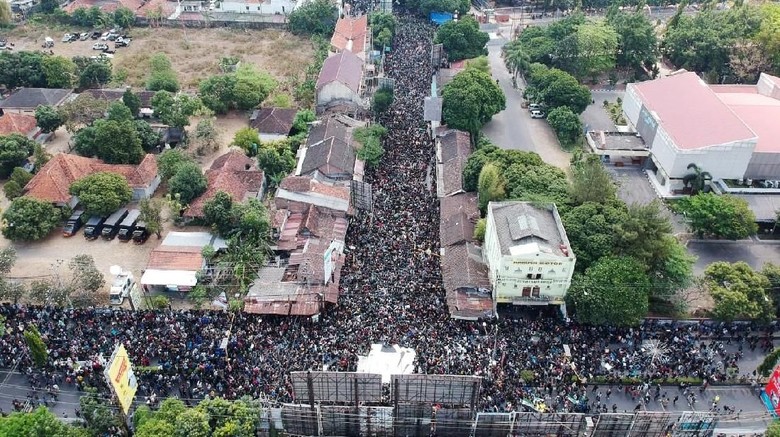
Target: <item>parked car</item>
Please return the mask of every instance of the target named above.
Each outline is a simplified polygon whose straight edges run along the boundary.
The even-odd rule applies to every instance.
[[[539,110],[535,110],[531,111],[531,118],[534,119],[541,119],[545,117],[545,113]]]
[[[100,38],[102,34],[98,31],[93,31],[91,35],[91,39],[96,40]]]
[[[79,38],[81,41],[85,41],[90,38],[90,33],[86,32],[81,34]]]
[[[104,223],[107,217],[91,216],[85,225],[84,232],[84,237],[88,240],[92,240],[97,239],[100,235]]]
[[[128,40],[121,39],[117,39],[115,42],[115,48],[126,47],[128,46],[130,41]]]
[[[63,37],[61,41],[62,42],[70,42],[71,38],[72,35],[70,33],[66,33]]]
[[[109,32],[106,32],[102,34],[100,38],[102,41],[106,41],[108,40]]]
[[[54,46],[54,41],[53,39],[49,37],[45,37],[44,43],[42,44],[42,48],[50,48]]]
[[[528,107],[529,111],[533,112],[534,111],[539,111],[543,108],[542,107],[540,104],[536,103],[530,103]]]
[[[114,56],[112,55],[116,53],[115,49],[113,50],[106,47],[107,48],[103,49],[103,54],[108,57],[111,58]]]
[[[71,215],[63,228],[63,236],[68,237],[76,234],[83,224],[84,212],[83,210],[75,210]]]
[[[118,239],[123,242],[126,242],[132,239],[133,232],[136,228],[137,223],[139,219],[140,213],[139,209],[132,209],[120,224],[118,234]]]
[[[104,43],[94,43],[92,47],[93,50],[104,50],[108,49],[108,45]]]

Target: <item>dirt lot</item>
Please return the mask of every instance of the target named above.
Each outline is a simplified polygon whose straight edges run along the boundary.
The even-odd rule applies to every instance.
[[[178,74],[182,88],[195,89],[200,80],[219,72],[218,63],[223,56],[234,56],[272,74],[281,81],[292,75],[298,74],[311,60],[314,50],[309,40],[278,30],[251,30],[224,28],[203,29],[133,28],[128,32],[133,39],[129,47],[117,49],[113,61],[114,73],[127,72],[125,84],[143,88],[148,70],[150,57],[157,52],[166,52]],[[82,32],[86,29],[52,28],[37,25],[20,27],[8,32],[0,32],[4,36],[15,45],[16,50],[40,50],[46,35],[55,40],[54,53],[68,57],[79,56],[92,56],[99,53],[91,49],[95,41],[90,39],[68,43],[60,42],[65,32]],[[113,50],[115,44],[106,42]]]

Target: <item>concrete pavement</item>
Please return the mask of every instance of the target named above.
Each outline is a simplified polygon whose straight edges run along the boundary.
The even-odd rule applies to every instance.
[[[561,149],[554,133],[544,119],[531,119],[529,111],[522,107],[523,100],[522,93],[523,82],[518,79],[518,89],[512,88],[512,77],[506,68],[501,57],[501,49],[507,40],[500,36],[491,35],[491,39],[488,44],[488,58],[493,77],[497,79],[506,97],[506,109],[493,116],[492,120],[485,125],[482,131],[492,142],[501,148],[534,152],[538,153],[545,162],[563,169],[568,169],[570,162],[570,154]]]

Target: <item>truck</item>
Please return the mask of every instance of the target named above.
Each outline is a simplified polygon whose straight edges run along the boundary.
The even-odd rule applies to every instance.
[[[133,287],[135,287],[135,282],[132,273],[125,271],[121,271],[120,273],[115,275],[110,287],[109,296],[109,303],[112,305],[121,305],[126,297],[128,297]]]
[[[89,240],[93,240],[99,237],[104,223],[107,217],[91,216],[85,225],[84,230],[84,237]]]
[[[127,242],[131,239],[140,215],[140,211],[137,209],[131,209],[128,214],[124,219],[119,226],[118,239],[123,242]]]
[[[139,221],[136,225],[132,235],[133,242],[136,244],[143,244],[148,239],[149,235],[145,222]]]
[[[75,235],[77,231],[81,228],[83,223],[84,210],[75,210],[68,219],[63,229],[63,236],[68,237]]]
[[[125,208],[120,208],[109,216],[106,220],[103,226],[101,233],[102,238],[106,240],[112,240],[118,233],[120,224],[125,218],[128,214],[128,210]]]

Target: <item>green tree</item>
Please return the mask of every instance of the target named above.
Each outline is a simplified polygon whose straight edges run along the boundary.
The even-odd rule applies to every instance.
[[[109,105],[106,119],[119,122],[131,121],[134,117],[130,109],[120,101],[116,101],[118,102],[113,102]]]
[[[193,158],[178,149],[169,149],[160,154],[157,159],[158,171],[163,181],[166,181],[173,177],[182,165],[186,163],[194,163]]]
[[[450,61],[474,58],[487,55],[487,50],[486,45],[489,40],[488,33],[480,31],[478,22],[471,15],[466,15],[457,21],[453,20],[446,23],[438,28],[434,41],[436,43],[441,43]]]
[[[466,69],[475,69],[487,74],[491,74],[491,69],[488,60],[487,56],[478,56],[480,57],[473,58],[466,61]]]
[[[128,202],[132,199],[132,190],[124,176],[116,173],[108,172],[97,172],[84,177],[71,184],[69,191],[73,196],[78,196],[80,202],[84,207],[85,212],[90,215],[106,216],[112,213]]]
[[[498,167],[491,163],[487,163],[482,169],[479,176],[478,189],[478,194],[479,206],[482,211],[486,211],[489,202],[503,200],[506,198],[505,187],[505,183]]]
[[[44,367],[48,359],[48,350],[38,330],[35,325],[30,324],[25,329],[23,333],[24,338],[29,350],[30,356],[34,364],[38,367]]]
[[[66,424],[61,421],[45,407],[41,406],[30,412],[16,412],[6,416],[0,417],[0,435],[5,436],[46,437],[85,437],[89,435],[86,430]]]
[[[2,217],[6,225],[2,230],[3,235],[10,240],[19,241],[33,241],[46,237],[59,223],[59,215],[58,211],[52,204],[29,197],[20,197],[13,200],[10,205],[4,212]]]
[[[152,98],[151,103],[155,114],[164,123],[172,127],[183,128],[189,125],[189,118],[202,107],[200,99],[191,97],[185,94],[178,94],[174,95],[167,91],[158,91]]]
[[[6,197],[10,200],[17,198],[23,194],[23,190],[27,183],[32,179],[33,175],[21,167],[15,167],[9,179],[3,187]]]
[[[139,96],[133,92],[129,87],[123,94],[122,98],[122,102],[130,111],[133,117],[133,118],[137,117],[140,111],[141,102]]]
[[[222,191],[218,191],[213,197],[204,203],[203,211],[204,213],[204,221],[208,224],[222,237],[228,237],[235,227],[235,211],[233,208],[233,201],[230,195]]]
[[[616,199],[616,187],[607,170],[605,170],[598,157],[590,155],[583,160],[575,163],[572,168],[573,179],[570,192],[571,200],[574,204],[583,204],[588,202],[605,203]]]
[[[630,257],[614,257],[610,256],[601,259],[586,270],[584,274],[580,274],[574,277],[566,298],[574,306],[576,319],[582,323],[597,325],[630,326],[639,324],[647,313],[649,305],[648,296],[651,284],[644,267],[636,260]]]
[[[378,90],[374,95],[372,101],[372,109],[375,114],[382,114],[389,108],[393,101],[394,96],[392,88],[385,87]]]
[[[175,417],[175,421],[176,437],[211,437],[210,417],[207,413],[201,410],[189,408],[185,410],[179,415]]]
[[[370,167],[374,167],[378,166],[385,151],[381,144],[381,139],[387,133],[387,129],[380,125],[375,124],[370,126],[356,128],[353,132],[353,139],[361,145],[357,150],[357,157],[362,160]]]
[[[44,53],[37,51],[22,51],[16,52],[4,51],[0,53],[0,84],[4,85],[9,89],[13,89],[19,87],[47,87],[47,82],[43,67]]]
[[[42,63],[42,68],[48,87],[53,88],[69,88],[72,86],[76,76],[76,64],[71,60],[61,56],[48,56],[43,58]]]
[[[242,110],[248,110],[256,107],[266,99],[278,86],[278,82],[269,73],[262,71],[258,71],[252,64],[242,64],[235,72],[236,81],[233,92],[236,108]]]
[[[6,178],[15,167],[23,166],[28,158],[34,151],[35,141],[28,138],[22,135],[16,133],[5,136],[0,136],[0,177]]]
[[[548,123],[555,133],[562,145],[567,146],[575,145],[583,131],[582,124],[578,116],[571,111],[566,105],[552,109],[547,117]]]
[[[148,437],[171,436],[175,434],[175,429],[174,425],[163,420],[153,418],[146,421],[136,431],[134,435],[137,437]],[[155,296],[158,297],[165,297],[163,296]]]
[[[222,74],[209,77],[200,82],[199,87],[199,96],[206,107],[218,114],[224,114],[230,109],[235,99],[234,94],[237,80],[235,75],[231,74]]]
[[[577,257],[576,269],[582,272],[600,259],[614,253],[615,249],[619,242],[618,236],[621,224],[627,221],[627,214],[624,205],[616,202],[605,204],[589,202],[572,208],[563,214],[562,219],[569,240],[573,250]]]
[[[455,76],[452,81],[445,86],[443,92],[443,120],[451,128],[465,130],[471,134],[472,138],[476,138],[481,127],[491,119],[493,115],[505,109],[506,101],[502,91],[489,75],[474,69],[462,71]]]
[[[146,86],[147,90],[154,91],[166,91],[172,93],[179,91],[179,85],[177,77],[170,60],[165,53],[156,53],[151,57],[150,64],[150,70]]]
[[[160,144],[161,138],[161,133],[157,131],[147,122],[143,120],[133,120],[132,122],[141,145],[142,150],[146,151],[150,151]]]
[[[108,405],[106,401],[95,388],[87,387],[83,396],[80,397],[79,402],[82,417],[83,417],[88,428],[93,435],[111,435],[112,428],[119,426],[121,422],[115,409]]]
[[[580,78],[590,77],[595,79],[601,74],[614,69],[618,47],[618,35],[615,30],[604,22],[587,22],[579,26],[575,34],[576,40],[577,57],[576,60],[577,67],[574,71],[578,72]]]
[[[482,218],[477,221],[474,232],[474,239],[480,243],[484,242],[485,235],[486,229],[486,219]]]
[[[147,231],[151,234],[155,234],[160,240],[163,227],[163,202],[159,199],[142,199],[139,204],[139,212],[140,210],[139,220],[145,222]]]
[[[338,10],[335,5],[326,0],[312,0],[296,8],[288,17],[288,24],[291,32],[298,35],[318,35],[329,39],[333,33],[338,17]]]
[[[549,68],[541,64],[536,63],[528,66],[528,72],[525,77],[528,85],[523,95],[531,100],[542,103],[550,110],[562,106],[568,106],[575,114],[581,114],[591,102],[591,92],[587,87],[580,85],[576,78],[565,71],[554,68]]]
[[[758,228],[755,222],[755,216],[745,200],[731,195],[719,195],[712,193],[705,193],[681,199],[675,206],[676,210],[684,214],[693,232],[700,238],[708,236],[735,240],[745,238],[756,233]]]
[[[369,15],[369,21],[372,32],[374,47],[379,50],[383,50],[384,47],[391,45],[397,22],[393,14],[384,12],[374,12]]]
[[[91,157],[96,156],[110,164],[136,164],[140,162],[144,155],[142,143],[135,125],[133,121],[126,121],[120,122],[113,120],[102,119],[94,122],[92,126],[81,129],[75,136],[75,150],[83,156]]]
[[[687,165],[687,169],[693,171],[683,177],[684,186],[691,186],[691,195],[709,191],[709,183],[712,179],[712,175],[708,172],[702,170],[699,166],[694,163]]]
[[[135,13],[127,7],[120,7],[113,11],[113,23],[118,27],[127,29],[131,27],[135,22]]]
[[[100,58],[89,62],[81,71],[79,75],[79,87],[84,88],[101,87],[111,81],[112,73],[112,69],[110,60],[106,58]]]
[[[617,33],[619,41],[616,60],[617,65],[640,71],[643,65],[654,65],[657,60],[658,42],[655,30],[653,25],[645,14],[637,12],[629,13],[617,11],[618,12],[608,15],[607,22]]]
[[[103,273],[96,267],[94,259],[91,255],[80,254],[72,258],[68,264],[71,275],[71,283],[68,285],[74,290],[71,296],[71,301],[74,307],[95,307],[105,303],[105,294],[100,292],[104,289],[106,282]]]
[[[196,164],[192,162],[188,162],[180,165],[175,173],[168,182],[169,192],[172,196],[179,196],[182,203],[187,204],[205,192],[207,187],[207,182],[206,178],[203,174],[201,168]]]
[[[245,127],[240,129],[235,133],[232,145],[239,147],[245,151],[249,155],[256,154],[261,144],[259,133],[256,129],[249,127]]]
[[[64,121],[60,112],[59,112],[53,107],[49,105],[39,105],[35,111],[35,115],[37,126],[45,133],[54,133],[58,128],[64,124]]]
[[[268,175],[270,181],[270,185],[277,186],[279,182],[295,168],[296,162],[295,156],[289,148],[279,151],[273,148],[261,148],[257,155],[258,166]]]
[[[755,319],[766,321],[770,320],[776,311],[770,295],[771,284],[768,278],[760,272],[753,270],[747,263],[741,262],[734,263],[716,262],[708,266],[703,275],[715,303],[713,314],[717,319],[729,321],[740,318]]]
[[[780,420],[773,420],[769,425],[766,431],[765,436],[766,437],[780,437]]]
[[[510,73],[512,73],[514,80],[519,75],[523,74],[528,68],[530,64],[530,58],[520,40],[516,39],[509,42],[503,48],[504,59],[505,65]]]
[[[66,130],[72,134],[79,132],[83,128],[90,125],[97,120],[103,118],[108,108],[108,101],[94,98],[91,94],[81,93],[76,99],[66,102],[58,107],[58,111],[62,116]]]

